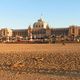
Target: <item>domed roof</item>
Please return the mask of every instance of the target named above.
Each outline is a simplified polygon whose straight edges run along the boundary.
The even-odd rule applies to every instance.
[[[33,24],[33,28],[37,28],[40,27],[43,28],[41,27],[46,28],[47,26],[47,24],[41,17],[38,21]]]

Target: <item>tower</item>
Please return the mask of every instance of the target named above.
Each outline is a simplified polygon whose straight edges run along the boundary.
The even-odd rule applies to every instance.
[[[32,30],[31,25],[29,25],[28,30],[28,37],[31,41],[32,39]]]

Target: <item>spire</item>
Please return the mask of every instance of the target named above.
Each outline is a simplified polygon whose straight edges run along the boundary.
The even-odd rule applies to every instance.
[[[43,16],[42,12],[39,20],[40,21],[45,21],[43,20]]]
[[[31,29],[31,25],[29,25],[28,29]]]
[[[41,12],[41,17],[39,18],[43,19],[43,14]]]

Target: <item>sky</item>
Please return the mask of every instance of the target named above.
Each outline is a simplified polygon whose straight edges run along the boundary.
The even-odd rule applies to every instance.
[[[39,18],[43,17],[43,18],[50,26],[50,27],[54,28],[58,28],[69,27],[71,25],[80,25],[80,0],[0,0],[0,28],[6,28],[21,29],[28,28],[29,25],[33,25],[33,23],[37,21]]]

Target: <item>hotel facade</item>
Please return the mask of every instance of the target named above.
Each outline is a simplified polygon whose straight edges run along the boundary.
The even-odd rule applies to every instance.
[[[9,41],[16,40],[14,41],[25,40],[32,40],[30,41],[37,40],[43,40],[51,38],[54,39],[55,37],[57,41],[61,41],[62,37],[63,38],[66,40],[68,40],[73,41],[77,39],[80,40],[80,26],[77,26],[73,25],[66,28],[51,28],[47,22],[45,22],[41,17],[38,21],[33,24],[33,26],[30,25],[28,28],[29,29],[12,29],[4,28],[0,30],[0,40],[3,41]]]

